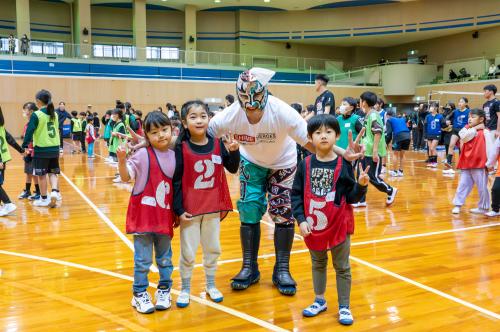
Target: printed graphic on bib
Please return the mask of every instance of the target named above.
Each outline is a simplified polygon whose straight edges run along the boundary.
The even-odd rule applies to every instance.
[[[163,181],[162,180],[158,186],[157,186],[155,195],[157,197],[145,196],[141,199],[141,204],[150,206],[154,207],[158,206],[164,209],[170,209],[170,205],[167,203],[166,205],[165,199],[169,194],[171,190],[169,183]]]

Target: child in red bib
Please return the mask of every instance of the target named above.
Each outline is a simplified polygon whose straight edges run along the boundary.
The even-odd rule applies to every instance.
[[[213,301],[220,303],[223,299],[223,295],[215,286],[215,275],[218,257],[220,256],[220,221],[233,209],[228,187],[224,168],[233,173],[237,172],[240,159],[238,143],[229,138],[226,142],[227,148],[222,141],[207,135],[209,119],[209,113],[205,104],[200,101],[189,101],[182,106],[181,115],[184,130],[177,140],[176,153],[176,170],[174,178],[174,211],[180,218],[181,253],[180,262],[180,273],[182,281],[182,289],[176,303],[178,307],[183,308],[189,306],[190,283],[197,250],[200,242],[203,250],[203,264],[206,276],[206,292]]]
[[[171,275],[173,271],[171,241],[173,234],[174,221],[173,206],[173,185],[172,181],[175,169],[175,154],[169,147],[171,136],[171,126],[170,121],[166,115],[160,112],[151,112],[146,117],[144,123],[146,138],[149,143],[148,147],[140,149],[126,161],[126,146],[120,145],[116,151],[119,162],[119,171],[122,180],[126,182],[135,178],[135,183],[128,207],[126,221],[126,233],[134,235],[134,276],[132,306],[140,313],[151,313],[155,310],[165,310],[171,307],[170,289],[172,284]],[[156,263],[159,269],[160,279],[155,295],[156,301],[154,306],[147,290],[149,285],[148,275],[152,262],[153,248],[155,252]]]
[[[337,287],[339,307],[339,322],[344,325],[352,325],[353,319],[349,308],[350,298],[351,277],[349,260],[350,244],[350,236],[354,231],[354,217],[352,208],[350,204],[358,202],[366,192],[369,178],[367,174],[369,166],[365,170],[361,169],[357,184],[351,164],[335,154],[333,150],[336,141],[340,136],[340,129],[338,121],[333,115],[325,114],[316,116],[309,120],[308,127],[308,135],[316,150],[316,154],[309,156],[299,164],[292,188],[291,196],[293,215],[297,220],[305,242],[310,251],[312,262],[313,281],[316,298],[313,304],[303,311],[303,315],[307,317],[313,317],[326,310],[327,306],[324,294],[326,289],[326,268],[328,260],[328,251],[331,251],[337,278]]]
[[[490,202],[490,198],[488,190],[487,151],[488,151],[486,135],[485,122],[486,116],[484,111],[480,109],[474,109],[470,111],[468,125],[461,129],[459,133],[461,148],[461,152],[457,166],[461,170],[460,177],[460,181],[453,201],[454,207],[452,211],[453,214],[459,214],[461,206],[463,206],[467,197],[473,189],[474,183],[478,188],[479,198],[478,207],[470,210],[471,213],[478,214],[484,214],[488,212]]]

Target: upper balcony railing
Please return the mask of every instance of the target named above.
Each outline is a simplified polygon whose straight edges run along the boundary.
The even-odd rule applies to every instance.
[[[6,38],[1,38],[0,43],[0,54],[11,54],[16,57],[26,55],[38,57],[76,59],[110,60],[120,62],[133,62],[138,61],[170,64],[189,65],[219,66],[245,68],[256,66],[277,69],[305,72],[338,72],[342,70],[342,61],[331,59],[306,58],[268,55],[257,55],[215,52],[191,51],[185,51],[175,47],[148,47],[144,49],[140,49],[133,46],[96,44],[92,45],[84,45],[55,42],[31,41],[28,47],[24,47],[20,41],[16,40],[12,46]]]

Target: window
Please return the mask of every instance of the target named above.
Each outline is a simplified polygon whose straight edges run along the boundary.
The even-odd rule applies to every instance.
[[[0,38],[0,52],[5,52],[5,53],[9,52],[9,38],[7,37],[5,38]],[[16,40],[16,45],[15,52],[19,52],[19,47],[17,37]]]
[[[30,50],[32,54],[48,55],[52,55],[63,56],[64,54],[64,44],[61,42],[49,42],[35,41],[31,41]]]
[[[131,46],[115,45],[104,45],[94,44],[93,47],[93,57],[114,58],[122,58],[135,59],[135,48]]]
[[[179,58],[179,48],[173,47],[147,47],[146,52],[147,59],[151,59],[172,60],[178,60]]]

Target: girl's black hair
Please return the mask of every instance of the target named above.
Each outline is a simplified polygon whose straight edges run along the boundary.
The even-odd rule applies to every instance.
[[[1,106],[0,107],[0,127],[4,126],[5,124],[5,122]]]
[[[38,109],[35,103],[33,102],[28,102],[23,105],[23,109],[27,109],[26,108],[34,112],[35,111],[39,110]]]
[[[74,110],[75,111],[71,111],[71,115],[74,117],[78,116],[78,112]]]
[[[468,102],[469,102],[468,98],[464,97],[459,98],[462,99],[465,103],[465,107],[468,108],[469,107]]]
[[[201,107],[207,113],[207,117],[209,115],[209,111],[207,106],[203,101],[199,100],[192,100],[183,104],[181,110],[181,120],[185,122],[187,118],[190,110],[195,107]],[[179,136],[177,140],[178,144],[180,144],[184,141],[189,139],[190,137],[189,131],[182,126],[181,125]]]
[[[429,107],[429,111],[431,107],[434,107],[436,110],[437,113],[439,110],[439,104],[435,102],[431,102],[433,103],[430,103]]]
[[[447,103],[449,107],[450,108],[452,109],[450,110],[455,110],[456,108],[456,106],[454,102],[449,102]]]
[[[296,110],[299,114],[301,113],[303,109],[301,105],[298,103],[292,103],[290,106]]]
[[[346,102],[351,106],[353,107],[353,113],[356,109],[357,105],[357,100],[355,98],[351,97],[346,97],[342,99],[343,103],[344,101]]]
[[[88,115],[87,112],[83,112],[83,111],[78,114],[81,116],[87,116]]]
[[[335,116],[328,114],[319,114],[321,115],[316,115],[309,120],[307,125],[307,129],[309,137],[312,137],[312,134],[317,130],[322,127],[331,128],[336,132],[337,137],[339,137],[341,132],[340,130],[340,126]]]
[[[476,115],[483,118],[483,124],[486,120],[486,114],[484,110],[479,108],[475,108],[471,110],[469,114],[472,115]]]
[[[55,111],[54,106],[52,102],[52,97],[50,92],[46,90],[42,89],[36,94],[35,99],[40,101],[41,102],[46,106],[47,112],[52,121],[53,120],[55,119]]]
[[[86,119],[88,123],[92,123],[92,122],[94,118],[94,116],[92,115],[88,115]]]
[[[308,113],[312,112],[313,110],[314,112],[314,105],[310,104],[309,106],[308,104],[306,108]]]
[[[372,107],[377,103],[378,99],[377,95],[374,93],[370,91],[366,91],[362,93],[360,97],[360,101],[365,101],[369,107]]]
[[[150,131],[154,128],[160,128],[164,126],[171,126],[171,122],[167,115],[165,113],[158,111],[154,111],[147,114],[143,122],[143,125],[145,133],[151,132]]]
[[[112,115],[117,114],[115,115],[119,115],[118,116],[121,121],[123,118],[123,113],[122,109],[118,108],[117,108],[112,111]]]
[[[142,117],[143,114],[142,111],[138,110],[135,112],[137,116]]]
[[[95,112],[93,114],[94,118],[96,116],[98,116],[98,114],[99,113]]]
[[[114,110],[107,110],[106,113],[107,115],[111,115],[113,111]]]

